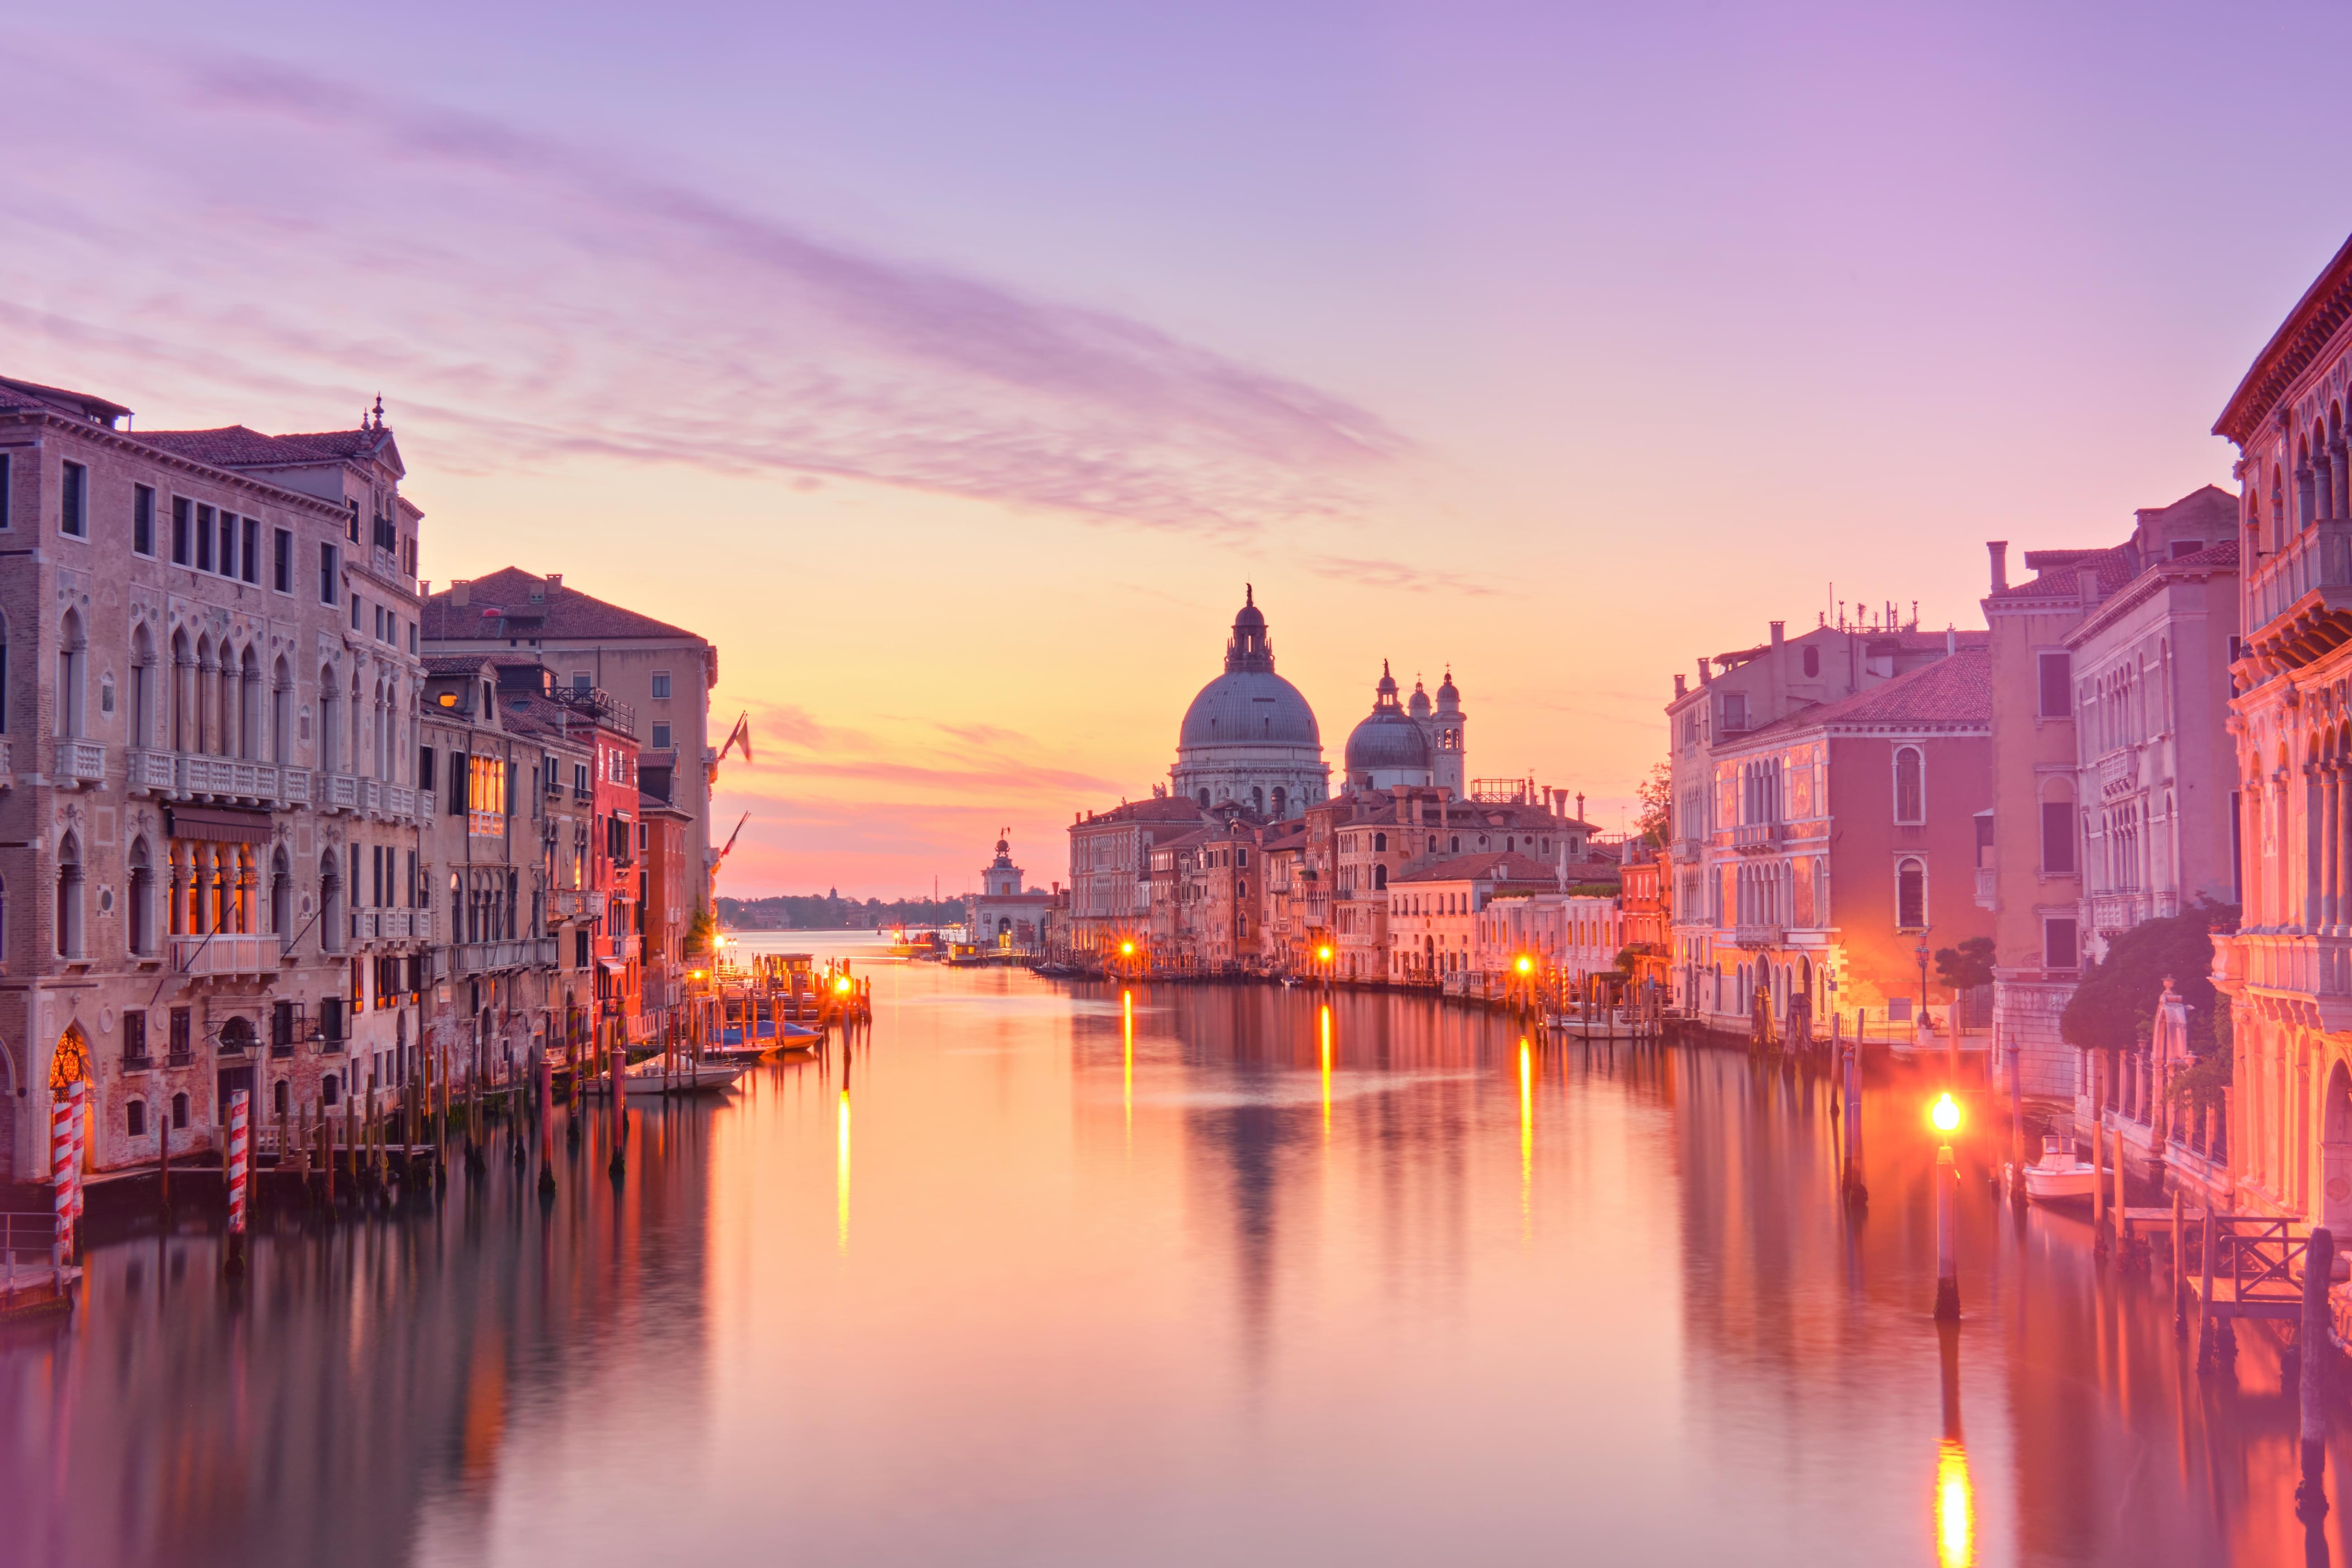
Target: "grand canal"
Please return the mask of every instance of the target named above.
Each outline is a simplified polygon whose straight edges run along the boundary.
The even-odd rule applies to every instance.
[[[215,1236],[131,1237],[91,1250],[86,1299],[72,1323],[0,1339],[0,1548],[9,1562],[61,1564],[820,1563],[2278,1563],[2308,1560],[2292,1508],[2294,1413],[2271,1348],[2250,1334],[2234,1384],[2197,1378],[2161,1284],[2095,1267],[2082,1222],[2010,1213],[1975,1179],[1962,1200],[1965,1324],[1938,1333],[1921,1080],[1874,1083],[1866,1099],[1872,1205],[1857,1225],[1838,1205],[1827,1103],[1810,1083],[1720,1051],[1526,1044],[1502,1020],[1402,998],[1255,988],[1059,986],[1022,973],[876,963],[877,1022],[851,1057],[762,1068],[729,1100],[682,1109],[635,1103],[626,1177],[607,1179],[608,1113],[591,1110],[550,1206],[500,1152],[478,1182],[457,1170],[431,1212],[262,1238],[245,1285],[222,1284]],[[1965,1166],[1994,1157],[1982,1110],[1961,1136]],[[860,938],[795,943],[863,953]]]

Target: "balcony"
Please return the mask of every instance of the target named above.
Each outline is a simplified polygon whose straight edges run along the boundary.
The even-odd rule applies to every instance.
[[[593,889],[556,889],[550,897],[551,918],[561,920],[571,919],[599,919],[604,914],[604,891]]]
[[[1768,950],[1779,948],[1784,944],[1784,930],[1777,924],[1742,922],[1734,927],[1734,944],[1743,950]]]
[[[453,974],[475,976],[503,971],[540,967],[553,968],[557,962],[557,942],[552,937],[503,942],[457,943],[451,948]]]
[[[211,797],[218,800],[263,805],[274,804],[279,788],[278,771],[274,765],[227,758],[185,755],[177,757],[178,771],[177,790],[184,795]]]
[[[311,798],[311,774],[309,770],[282,766],[278,769],[279,778],[279,801],[289,805],[307,805]]]
[[[2094,893],[2091,897],[2091,929],[2101,935],[2111,935],[2132,929],[2150,917],[2149,900],[2146,894],[2136,890]]]
[[[2102,799],[2112,799],[2130,793],[2139,786],[2142,746],[2131,745],[2110,752],[2100,757],[2096,764],[2097,784]]]
[[[1678,864],[1696,864],[1702,858],[1703,846],[1699,840],[1686,837],[1674,839],[1670,852],[1672,860]]]
[[[2320,1027],[2330,1032],[2352,1027],[2352,939],[2307,935],[2293,932],[2242,932],[2215,941],[2216,982],[2231,990],[2237,984],[2285,999],[2311,1004]]]
[[[1736,852],[1743,854],[1766,853],[1780,849],[1786,845],[1788,837],[1788,825],[1781,822],[1738,824],[1731,829],[1731,845]]]
[[[507,820],[502,814],[495,811],[469,810],[467,814],[467,831],[470,837],[503,838]]]
[[[177,756],[169,752],[133,749],[126,752],[126,787],[131,793],[168,795],[177,790]]]
[[[1997,908],[1997,872],[1993,867],[1978,867],[1974,873],[1975,887],[1974,899],[1979,907],[1989,910]]]
[[[609,957],[623,962],[632,962],[639,959],[641,948],[640,939],[633,933],[602,940],[597,945],[600,956]]]
[[[96,784],[103,783],[105,774],[105,748],[97,742],[73,738],[59,738],[55,741],[53,774],[58,781]]]
[[[2278,658],[2294,667],[2308,663],[2345,639],[2333,622],[2341,612],[2352,608],[2352,521],[2333,519],[2299,530],[2282,550],[2251,563],[2245,579],[2249,650]]]
[[[557,700],[576,710],[592,716],[633,736],[636,733],[634,710],[631,705],[618,701],[604,689],[557,686],[550,694]]]
[[[350,915],[352,939],[357,942],[388,940],[396,941],[429,937],[431,932],[431,910],[391,908],[352,910]]]
[[[172,938],[174,971],[188,975],[224,977],[273,975],[278,968],[284,947],[274,934],[214,932],[205,936],[179,936]]]
[[[320,774],[318,802],[326,810],[357,811],[361,799],[361,780],[351,774],[328,773]]]

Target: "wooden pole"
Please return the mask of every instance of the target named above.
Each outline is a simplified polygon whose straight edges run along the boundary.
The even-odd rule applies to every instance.
[[[2217,1235],[2215,1214],[2209,1197],[2203,1212],[2200,1266],[2201,1281],[2199,1343],[2197,1365],[2200,1373],[2211,1370],[2214,1354],[2213,1318],[2214,1314],[2213,1295]]]
[[[2105,1140],[2104,1125],[2104,1060],[2101,1053],[2094,1052],[2091,1057],[2091,1105],[2093,1116],[2093,1135],[2095,1256],[2105,1257],[2108,1250],[2107,1191],[2105,1178]]]
[[[2335,1256],[2332,1233],[2324,1226],[2312,1229],[2305,1256],[2300,1333],[2301,1478],[2297,1491],[2297,1514],[2305,1523],[2316,1523],[2327,1510],[2324,1482],[2326,1374],[2333,1337],[2327,1301]]]
[[[1955,1197],[1958,1181],[1957,1166],[1951,1146],[1948,1142],[1939,1148],[1936,1169],[1937,1191],[1936,1202],[1938,1279],[1933,1316],[1939,1321],[1958,1321],[1961,1314],[1957,1279],[1957,1250]]]
[[[2175,1310],[2175,1329],[2177,1337],[2185,1337],[2187,1285],[2184,1220],[2184,1199],[2182,1192],[2176,1186],[2171,1197],[2170,1234],[2172,1252],[2172,1282]]]

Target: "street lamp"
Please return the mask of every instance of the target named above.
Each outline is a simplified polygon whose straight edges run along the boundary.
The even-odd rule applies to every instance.
[[[1960,1316],[1957,1275],[1955,1194],[1957,1186],[1957,1171],[1951,1140],[1961,1125],[1963,1110],[1948,1090],[1940,1094],[1930,1108],[1929,1121],[1943,1140],[1937,1153],[1936,1174],[1937,1245],[1938,1275],[1934,1317],[1940,1321],[1958,1321]]]

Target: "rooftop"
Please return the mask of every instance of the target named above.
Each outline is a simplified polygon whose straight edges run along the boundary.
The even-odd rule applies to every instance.
[[[1738,738],[1743,744],[1760,737],[1828,725],[1857,727],[1906,726],[1990,726],[1992,704],[1989,650],[1965,647],[1962,650],[1839,701],[1807,708]]]
[[[92,395],[0,376],[0,412],[44,412],[91,422],[112,429],[118,420],[130,417],[131,410]]]
[[[1549,889],[1558,885],[1552,868],[1517,852],[1505,851],[1443,857],[1412,864],[1391,876],[1390,884],[1485,880],[1501,883],[1529,883]]]
[[[545,641],[605,641],[635,638],[701,641],[696,634],[564,585],[560,574],[543,578],[511,567],[455,584],[426,598],[421,616],[421,637],[435,641],[507,640],[524,637]]]

